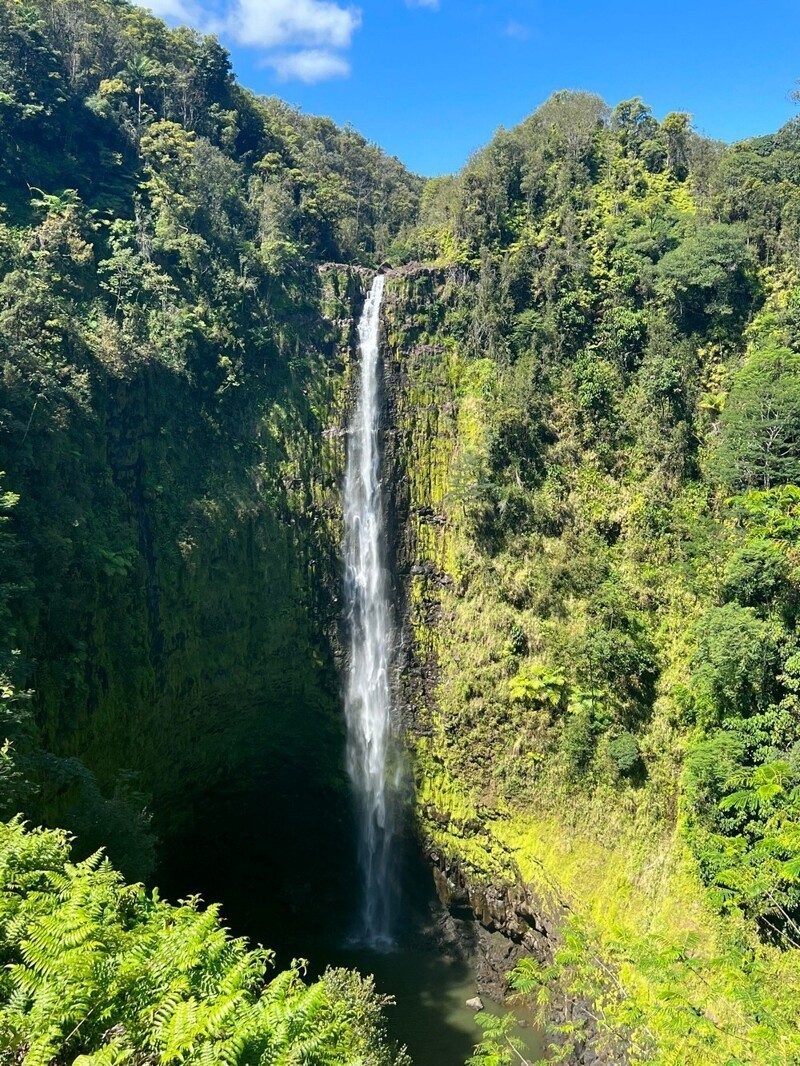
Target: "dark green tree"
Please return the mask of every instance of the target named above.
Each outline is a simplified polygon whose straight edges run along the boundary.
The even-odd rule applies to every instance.
[[[735,489],[750,488],[768,489],[773,486],[800,482],[800,356],[787,349],[774,346],[759,350],[751,354],[736,375],[722,415],[720,441],[716,451],[715,468],[719,478]]]

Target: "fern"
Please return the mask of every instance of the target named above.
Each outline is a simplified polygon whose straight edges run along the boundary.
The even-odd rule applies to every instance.
[[[145,1058],[188,1066],[268,1066],[328,1066],[369,1061],[371,1066],[405,1065],[405,1056],[388,1048],[373,988],[351,975],[307,985],[302,978],[303,964],[296,963],[264,984],[271,953],[229,936],[220,924],[218,907],[203,908],[196,897],[174,907],[138,886],[128,886],[100,852],[80,864],[70,863],[67,837],[57,832],[25,829],[19,821],[0,823],[0,955],[8,964],[0,973],[0,1047],[25,1056],[26,1066],[50,1066],[54,1060],[74,1062],[84,1066],[112,1066]]]

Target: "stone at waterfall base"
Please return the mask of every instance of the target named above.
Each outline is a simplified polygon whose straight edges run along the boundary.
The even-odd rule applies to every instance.
[[[476,1012],[484,1011],[484,1003],[480,997],[477,996],[467,1000],[466,1003],[466,1007]]]

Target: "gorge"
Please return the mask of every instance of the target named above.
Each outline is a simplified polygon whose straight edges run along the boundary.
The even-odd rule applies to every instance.
[[[0,633],[0,1065],[364,1063],[424,1066],[534,1061],[779,1066],[800,1060],[800,644],[800,125],[730,146],[699,135],[684,112],[657,118],[638,98],[610,107],[591,92],[557,92],[516,128],[501,131],[455,175],[423,180],[353,131],[244,90],[217,40],[163,22],[125,0],[0,0]],[[509,991],[526,1029],[490,999]],[[480,989],[488,1009],[474,1017],[464,1003]]]

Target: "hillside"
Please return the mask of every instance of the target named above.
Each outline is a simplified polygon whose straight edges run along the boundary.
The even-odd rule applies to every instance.
[[[426,185],[415,252],[434,266],[395,287],[388,339],[400,369],[393,396],[405,551],[408,622],[417,667],[410,670],[421,829],[443,874],[444,894],[477,899],[489,922],[520,926],[541,965],[519,971],[516,983],[544,1005],[588,995],[612,1062],[627,1049],[632,1061],[787,1063],[796,1058],[798,895],[797,506],[800,361],[797,354],[798,127],[730,148],[703,141],[677,113],[659,123],[639,100],[610,109],[589,93],[555,95],[518,129],[504,131],[457,176]],[[531,887],[521,915],[493,913],[484,889],[521,879]],[[550,918],[542,927],[526,921],[531,909]],[[581,1045],[583,1023],[561,1037]]]
[[[1,812],[75,833],[74,859],[85,860],[101,846],[129,879],[164,882],[183,895],[205,889],[187,873],[194,829],[218,852],[206,869],[222,869],[258,832],[249,863],[282,861],[276,874],[258,875],[276,927],[298,906],[322,922],[324,907],[343,907],[352,846],[336,671],[340,528],[338,486],[344,446],[339,431],[348,386],[358,274],[346,268],[320,275],[323,261],[374,262],[415,217],[421,182],[353,132],[299,114],[277,100],[259,100],[235,84],[227,55],[213,39],[168,27],[138,7],[114,3],[9,3],[0,7],[0,245],[1,468],[4,472],[2,594],[3,750]],[[7,830],[1,860],[14,870],[22,847],[34,872],[21,889],[12,875],[3,887],[0,954],[17,968],[0,992],[0,1058],[32,1062],[148,1053],[222,1055],[230,1010],[260,1039],[280,1021],[243,1006],[258,1003],[266,955],[245,955],[238,941],[196,957],[176,939],[174,982],[167,973],[134,1029],[122,984],[99,1006],[92,990],[122,949],[111,912],[133,897],[105,867],[62,876],[64,844],[44,836],[47,865],[38,867],[40,846]],[[299,972],[285,971],[277,1003],[298,1003],[280,1054],[295,1055],[307,1039],[328,1062],[345,1054],[390,1055],[369,1032],[378,998],[338,977],[332,1015],[322,985],[312,993],[319,1024],[299,1025],[308,1007],[298,996]],[[146,975],[154,932],[183,920],[204,937],[219,923],[136,903],[125,931]],[[54,957],[42,971],[22,941],[35,933],[43,905],[47,934],[75,948],[74,968]],[[66,913],[32,901],[21,921],[15,897],[54,877],[73,903]],[[73,910],[89,907],[92,924],[81,934]]]

